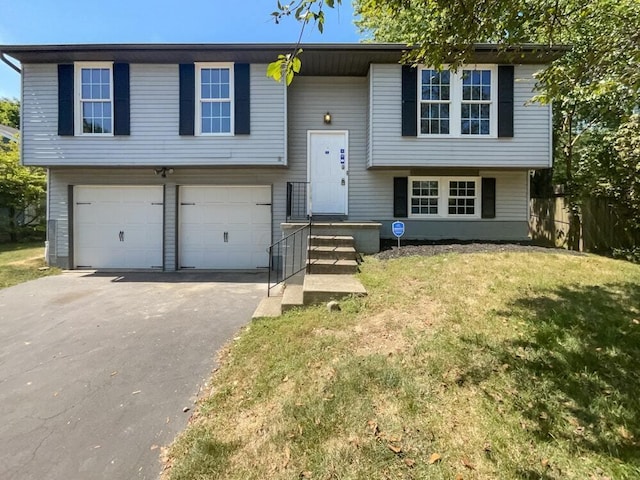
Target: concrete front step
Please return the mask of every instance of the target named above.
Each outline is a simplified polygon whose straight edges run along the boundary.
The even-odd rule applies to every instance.
[[[287,283],[283,292],[278,295],[263,298],[254,313],[252,318],[277,317],[294,308],[306,305],[319,304],[333,300],[339,300],[350,295],[361,296],[368,295],[362,283],[353,275],[335,274],[307,274],[304,278],[303,284]]]
[[[308,269],[308,273],[313,274],[323,274],[327,275],[332,274],[353,274],[358,272],[358,264],[356,260],[344,260],[322,259],[311,259],[307,261]]]
[[[252,316],[252,319],[267,317],[273,318],[276,317],[280,317],[282,314],[282,296],[272,296],[270,297],[264,297],[259,304]]]
[[[287,283],[284,292],[282,296],[281,309],[282,313],[283,313],[297,307],[304,306],[303,285],[290,283]]]
[[[305,305],[323,303],[332,300],[338,300],[350,295],[362,296],[367,295],[366,290],[360,281],[353,275],[343,275],[321,274],[322,275],[306,274],[303,286],[303,300]]]
[[[357,253],[354,247],[319,246],[311,246],[309,250],[309,257],[312,259],[320,259],[343,260],[357,260]]]
[[[355,241],[353,236],[325,235],[313,235],[309,236],[309,246],[319,246],[342,247],[355,247]]]

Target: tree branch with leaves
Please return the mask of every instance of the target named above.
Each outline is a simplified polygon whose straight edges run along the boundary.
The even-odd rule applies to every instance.
[[[287,85],[290,85],[295,75],[299,73],[301,69],[302,63],[300,58],[303,52],[301,47],[303,35],[307,26],[311,25],[318,29],[321,34],[324,30],[325,19],[324,8],[333,8],[341,4],[342,0],[295,0],[289,3],[282,3],[278,0],[277,3],[277,9],[270,14],[277,25],[286,18],[293,17],[301,26],[299,37],[295,45],[289,53],[280,54],[275,61],[269,64],[267,70],[267,76],[279,82],[285,79]]]

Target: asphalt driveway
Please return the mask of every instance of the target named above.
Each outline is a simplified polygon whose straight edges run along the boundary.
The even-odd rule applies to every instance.
[[[246,323],[266,291],[265,276],[261,274],[221,273],[148,273],[97,274],[75,272],[40,279],[0,291],[0,479],[156,479],[160,471],[159,454],[187,424],[196,397],[215,364],[215,352]]]

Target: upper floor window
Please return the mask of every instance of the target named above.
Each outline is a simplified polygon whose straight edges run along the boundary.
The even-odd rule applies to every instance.
[[[233,65],[225,64],[198,64],[196,76],[196,90],[198,97],[196,105],[197,111],[196,119],[198,127],[197,133],[201,135],[232,134],[233,116],[233,92],[234,88],[233,81]]]
[[[420,125],[421,133],[426,134],[450,134],[450,112],[451,90],[451,73],[446,70],[440,72],[432,69],[426,69],[421,71],[421,95],[420,118]]]
[[[497,133],[497,104],[495,100],[497,89],[497,71],[495,66],[485,66],[479,65],[472,69],[467,67],[451,72],[447,70],[439,71],[427,68],[421,69],[418,77],[420,96],[419,121],[420,127],[420,135],[427,136],[437,135],[444,136],[486,136],[495,137]]]
[[[456,218],[480,218],[479,191],[479,178],[471,177],[409,177],[409,211],[411,217]]]
[[[76,120],[76,134],[113,135],[113,71],[111,63],[88,63],[86,64],[76,64],[76,89],[77,95]]]

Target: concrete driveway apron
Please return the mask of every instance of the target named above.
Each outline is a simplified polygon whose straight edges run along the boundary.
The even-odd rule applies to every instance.
[[[0,478],[5,480],[20,479],[156,479],[160,471],[159,453],[185,426],[194,406],[193,401],[215,365],[215,352],[247,322],[266,290],[265,275],[258,273],[140,273],[104,274],[74,272],[37,280],[0,291]]]

